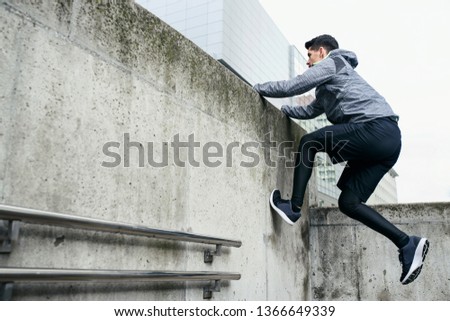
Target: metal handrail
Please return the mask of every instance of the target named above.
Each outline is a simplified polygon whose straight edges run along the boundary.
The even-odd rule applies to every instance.
[[[150,237],[155,238],[166,239],[198,243],[213,244],[220,246],[239,247],[242,245],[242,241],[224,239],[210,236],[177,231],[156,229],[143,226],[91,218],[32,209],[0,204],[0,219],[9,220],[15,220],[30,223],[76,228],[124,234]]]
[[[53,282],[54,281],[181,281],[234,280],[238,280],[242,277],[239,273],[223,272],[212,272],[208,271],[192,272],[162,271],[134,270],[100,270],[78,269],[62,269],[40,268],[10,268],[0,267],[0,282],[39,281]]]
[[[100,270],[76,269],[30,268],[0,267],[0,300],[11,300],[14,282],[28,282],[32,281],[41,282],[55,282],[66,281],[73,282],[86,281],[103,282],[112,281],[116,282],[121,281],[145,281],[143,282],[151,281],[155,282],[172,281],[178,282],[187,281],[211,281],[210,285],[203,287],[203,298],[208,299],[212,298],[212,292],[220,292],[221,285],[221,281],[226,280],[238,280],[242,277],[239,273],[202,271],[198,272],[160,271],[140,270]]]

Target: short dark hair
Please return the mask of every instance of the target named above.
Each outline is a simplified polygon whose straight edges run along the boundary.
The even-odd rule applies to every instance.
[[[338,49],[339,45],[336,39],[329,35],[325,34],[316,37],[305,43],[305,47],[307,50],[311,48],[313,50],[317,50],[321,47],[325,48],[329,53],[331,50]]]

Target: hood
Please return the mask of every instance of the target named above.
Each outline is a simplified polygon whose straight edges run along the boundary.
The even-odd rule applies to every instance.
[[[336,49],[331,51],[330,50],[329,57],[343,56],[342,57],[352,66],[353,70],[358,64],[358,60],[356,54],[351,51],[346,50],[342,49]]]

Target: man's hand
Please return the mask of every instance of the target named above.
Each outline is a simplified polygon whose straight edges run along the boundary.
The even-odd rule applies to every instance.
[[[285,105],[282,105],[281,110],[281,112],[285,115],[287,116],[285,117],[290,117],[289,112],[289,106]]]
[[[254,90],[259,94],[259,84],[255,84],[252,88]]]

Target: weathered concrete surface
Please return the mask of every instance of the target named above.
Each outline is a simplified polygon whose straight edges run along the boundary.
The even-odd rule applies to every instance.
[[[311,223],[310,233],[311,241],[311,277],[312,299],[317,300],[448,300],[450,296],[450,258],[449,254],[450,242],[450,203],[432,203],[426,204],[383,205],[375,207],[381,214],[409,235],[426,236],[430,242],[430,249],[427,256],[424,267],[419,278],[409,285],[403,285],[399,282],[401,271],[397,249],[389,240],[347,217],[335,208],[318,208],[310,211]]]
[[[302,130],[283,117],[277,109],[266,103],[245,84],[189,41],[142,8],[128,4],[105,5],[103,1],[2,1],[0,5],[0,202],[6,204],[211,235],[242,240],[242,248],[225,249],[212,265],[203,264],[203,246],[25,224],[21,228],[20,240],[10,255],[0,255],[0,266],[104,269],[195,270],[231,271],[242,273],[242,280],[229,282],[213,298],[220,300],[304,300],[309,298],[308,214],[300,224],[292,228],[284,224],[269,211],[268,200],[269,192],[276,186],[289,193],[292,186],[283,178],[291,176],[292,170],[283,166],[271,167],[264,163],[265,155],[277,159],[276,151],[257,145],[251,151],[260,158],[259,165],[247,169],[239,163],[252,161],[240,149],[245,142],[269,142],[269,132],[274,142],[299,141]],[[203,284],[94,284],[29,285],[20,283],[15,286],[13,300],[201,300]],[[154,161],[162,160],[163,142],[172,143],[176,134],[185,142],[191,133],[202,146],[209,142],[217,142],[226,147],[233,143],[239,145],[231,152],[232,166],[224,166],[229,158],[221,157],[222,165],[214,168],[205,165],[180,167],[175,164],[171,153],[168,166],[156,168],[147,164],[148,141],[154,143]],[[129,167],[124,166],[124,136],[127,132],[131,141],[142,143],[145,150],[145,166],[139,167],[139,147],[131,147]],[[122,164],[116,167],[105,167],[101,164],[113,160],[103,152],[104,143],[119,142]],[[184,148],[179,157],[185,162],[190,156]],[[194,158],[200,161],[202,155],[197,148]]]
[[[103,269],[194,270],[228,271],[242,273],[242,280],[228,282],[213,299],[220,300],[447,300],[449,296],[449,204],[396,205],[379,207],[380,211],[409,233],[428,237],[432,245],[422,275],[412,285],[402,286],[399,282],[400,268],[395,247],[382,237],[340,214],[337,209],[316,209],[310,216],[305,206],[303,219],[292,228],[269,211],[268,196],[276,185],[286,194],[291,190],[290,179],[292,170],[279,163],[276,167],[265,165],[265,156],[277,161],[277,150],[268,148],[271,142],[298,142],[302,129],[282,116],[277,109],[266,103],[245,84],[189,41],[140,7],[128,4],[104,5],[86,1],[1,1],[0,10],[0,203],[218,236],[242,240],[243,247],[227,249],[210,265],[203,263],[203,250],[206,246],[26,224],[21,225],[20,240],[10,255],[0,255],[0,266]],[[13,300],[201,300],[203,283],[119,283],[15,284]],[[199,162],[199,166],[177,166],[171,145],[177,133],[184,143],[192,133],[203,148],[209,142],[218,142],[223,148],[223,157],[211,158],[211,162],[222,161],[219,167],[206,166],[200,147],[190,156],[186,148],[180,152],[180,161],[187,161],[190,157]],[[104,154],[103,147],[106,142],[118,142],[122,163],[115,167],[102,166],[103,162],[111,163],[112,158]],[[153,159],[156,163],[163,159],[164,145],[170,150],[168,167],[157,168],[147,163],[148,142],[154,143]],[[129,165],[124,167],[124,135],[140,145],[131,147]],[[246,167],[241,164],[250,162],[256,155],[260,161],[256,167]],[[244,153],[241,148],[245,142],[253,142],[254,148]],[[143,149],[144,165],[140,167],[139,149]],[[231,145],[229,157],[224,156]]]

